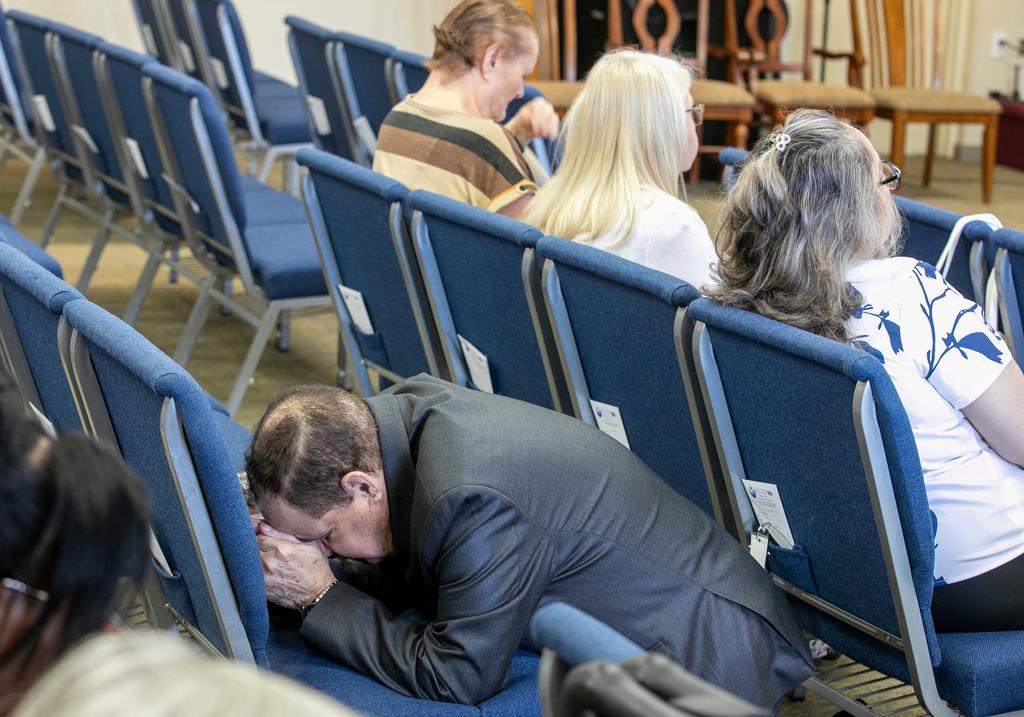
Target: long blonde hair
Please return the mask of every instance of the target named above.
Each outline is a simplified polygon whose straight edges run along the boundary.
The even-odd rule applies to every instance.
[[[682,199],[681,166],[688,142],[686,107],[693,72],[676,58],[622,49],[602,56],[590,71],[583,88],[566,115],[561,136],[563,154],[558,171],[531,200],[523,219],[547,233],[587,243],[615,229],[620,233],[614,244],[622,243],[633,231],[644,191],[656,189]]]
[[[737,181],[725,200],[716,245],[720,258],[717,267],[717,284],[710,287],[709,295],[723,303],[745,309],[835,340],[849,342],[846,323],[861,301],[846,279],[847,270],[854,260],[890,257],[898,250],[904,221],[887,191],[879,186],[880,177],[874,153],[863,137],[829,113],[817,110],[800,110],[789,114],[781,128],[761,139],[740,166]]]

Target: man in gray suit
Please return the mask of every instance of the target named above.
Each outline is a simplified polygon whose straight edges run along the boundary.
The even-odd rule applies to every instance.
[[[272,402],[257,429],[246,465],[250,483],[266,522],[257,526],[269,600],[303,611],[301,634],[313,647],[399,691],[420,698],[475,704],[500,691],[535,610],[548,602],[561,601],[577,606],[644,647],[664,653],[695,674],[759,705],[771,707],[813,672],[801,632],[785,600],[752,558],[705,514],[666,485],[633,454],[597,429],[549,410],[418,375],[364,402],[332,386],[309,386],[286,390]],[[330,554],[381,565],[378,585],[356,587],[357,575],[336,580],[328,561]],[[427,624],[396,618],[395,613],[416,603],[431,619]]]

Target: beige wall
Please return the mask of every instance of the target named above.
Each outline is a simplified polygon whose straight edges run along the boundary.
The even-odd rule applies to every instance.
[[[285,79],[294,80],[294,74],[286,43],[285,15],[292,14],[332,29],[349,31],[393,44],[401,49],[427,54],[433,50],[431,26],[441,20],[457,0],[235,0],[257,68]],[[137,50],[142,48],[130,0],[7,0],[5,7],[16,8],[61,21]]]
[[[432,50],[431,25],[439,21],[457,0],[235,0],[249,40],[257,68],[291,81],[295,78],[286,46],[284,16],[292,13],[332,29],[346,30],[394,44],[403,49],[427,54]],[[1010,90],[1012,71],[1010,61],[989,59],[991,35],[995,30],[1005,30],[1011,39],[1024,37],[1024,0],[940,0],[950,24],[960,28],[961,42],[945,47],[949,80],[966,90],[983,94],[992,89]],[[129,0],[8,0],[6,5],[60,20],[135,49],[142,49]],[[848,0],[833,0],[829,47],[835,49],[851,47]],[[938,135],[939,150],[950,155],[958,143],[973,148],[981,145],[981,128],[949,128]],[[800,56],[804,0],[790,0],[792,27],[785,49],[789,57]],[[870,127],[870,137],[883,154],[889,150],[890,123],[878,119]],[[924,128],[911,128],[907,149],[910,154],[924,151]],[[837,61],[831,64],[827,80],[845,84],[845,67]],[[824,0],[814,0],[819,27]],[[814,41],[821,39],[819,28]]]

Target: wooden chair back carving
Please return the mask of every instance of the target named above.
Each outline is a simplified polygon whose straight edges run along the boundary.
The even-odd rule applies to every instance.
[[[677,47],[682,26],[683,10],[689,4],[697,4],[697,21],[695,51],[693,57],[686,57],[683,61],[702,72],[706,70],[708,51],[709,0],[638,0],[630,15],[629,22],[633,33],[638,39],[642,49],[664,54],[671,53]],[[625,36],[622,0],[609,0],[607,16],[608,20],[608,35],[607,48],[612,49],[625,46]],[[658,36],[653,35],[650,13],[658,6],[664,14],[666,19],[664,31]]]
[[[866,33],[869,41],[866,61],[871,88],[904,87],[938,89],[940,85],[942,30],[941,2],[937,0],[851,0],[851,17],[854,34],[855,51],[863,51],[860,20],[857,5],[862,2],[865,6]]]
[[[785,61],[782,57],[782,44],[789,27],[789,18],[781,0],[749,0],[741,22],[750,43],[742,46],[738,30],[740,21],[737,11],[736,0],[725,0],[725,44],[724,53],[729,59],[731,80],[738,81],[742,73],[748,74],[748,81],[753,85],[758,75],[770,73],[800,72],[805,80],[811,80],[811,72],[813,13],[813,0],[805,0],[803,53],[799,61]]]

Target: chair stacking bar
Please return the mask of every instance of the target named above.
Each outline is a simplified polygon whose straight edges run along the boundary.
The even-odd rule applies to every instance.
[[[686,282],[594,248],[555,237],[543,237],[535,248],[542,267],[542,288],[561,367],[569,385],[572,411],[582,421],[600,427],[595,411],[616,410],[630,448],[671,487],[724,524],[730,524],[728,495],[715,495],[716,477],[705,472],[677,354],[676,334],[683,330],[685,308],[701,294]]]
[[[1004,228],[994,232],[991,243],[996,250],[993,270],[998,290],[998,306],[1005,338],[1017,363],[1024,364],[1024,232]]]
[[[440,376],[441,352],[435,326],[406,228],[403,207],[409,192],[403,185],[345,160],[314,149],[299,153],[297,162],[308,169],[303,191],[324,273],[363,395],[372,395],[381,389],[381,377],[392,383],[424,371]],[[360,316],[354,317],[345,297],[355,290],[372,326],[361,326]]]
[[[58,430],[82,430],[75,404],[58,352],[58,334],[64,330],[62,318],[63,309],[68,303],[83,300],[82,294],[8,244],[0,240],[0,353],[18,385],[25,400],[46,415]]]
[[[223,117],[207,87],[168,68],[152,65],[144,67],[143,93],[160,152],[161,160],[186,240],[208,271],[175,353],[175,359],[185,366],[206,319],[212,302],[219,302],[258,330],[226,404],[232,415],[237,410],[267,341],[283,311],[330,305],[330,301],[304,210],[299,199],[267,188],[257,199],[246,193],[235,162]],[[226,280],[237,276],[251,302],[245,305],[218,289]]]
[[[305,99],[305,108],[311,135],[317,147],[368,168],[372,162],[372,155],[362,143],[357,133],[348,99],[340,84],[338,68],[342,65],[335,33],[300,18],[289,16],[284,20],[289,27],[289,46],[301,93]]]
[[[9,31],[7,18],[0,9],[0,165],[9,153],[28,164],[29,168],[10,214],[10,221],[15,227],[19,224],[25,210],[28,206],[40,173],[46,162],[46,153],[34,131],[33,115],[26,96],[25,68],[20,49]]]
[[[493,392],[565,412],[571,412],[565,381],[558,363],[540,289],[538,261],[533,250],[541,236],[536,229],[511,219],[428,192],[416,191],[409,195],[409,208],[413,210],[412,233],[419,266],[438,330],[447,372],[453,382],[485,389],[488,382]]]
[[[199,52],[197,58],[205,82],[228,114],[233,126],[248,138],[249,146],[259,167],[255,177],[265,183],[275,162],[282,159],[290,160],[300,148],[311,146],[311,137],[303,109],[304,99],[296,87],[254,70],[247,42],[237,10],[231,0],[170,0],[183,3],[194,42]]]
[[[883,365],[866,352],[702,298],[689,306],[688,315],[695,323],[692,342],[680,348],[690,352],[715,441],[734,508],[747,499],[740,478],[767,483],[782,502],[795,544],[791,548],[770,544],[767,565],[776,584],[787,591],[805,629],[863,665],[913,685],[917,699],[929,714],[951,717],[959,711],[971,717],[999,714],[1024,707],[1021,690],[1006,688],[1024,676],[1024,632],[936,633],[931,616],[934,552],[932,522],[914,438],[906,413]],[[867,704],[840,692],[820,675],[806,686],[855,716],[875,715]]]

